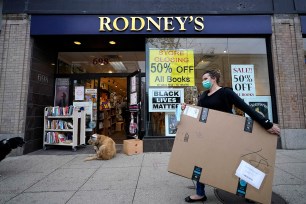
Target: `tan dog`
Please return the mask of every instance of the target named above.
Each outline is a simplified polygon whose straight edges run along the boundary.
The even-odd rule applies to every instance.
[[[104,135],[94,134],[93,137],[96,137],[96,140],[90,139],[88,141],[89,144],[93,145],[96,152],[96,154],[85,159],[85,161],[96,160],[108,160],[113,158],[116,154],[116,149],[114,140],[109,137]]]

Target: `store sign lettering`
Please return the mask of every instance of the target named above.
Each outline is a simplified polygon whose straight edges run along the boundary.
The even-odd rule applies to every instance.
[[[180,31],[186,31],[186,24],[194,23],[194,30],[199,32],[204,30],[204,17],[182,16],[178,17],[158,17],[154,18],[150,17],[118,17],[113,20],[108,17],[99,17],[100,21],[100,25],[99,32],[110,32],[114,30],[121,32],[129,29],[130,31],[137,32],[144,30],[151,32],[153,27],[159,31],[164,31],[171,32],[177,29]],[[179,25],[178,27],[175,27],[174,24]]]
[[[245,98],[249,97],[256,96],[255,82],[254,73],[254,65],[252,64],[245,64],[237,65],[233,64],[231,65],[232,85],[234,92],[238,94],[241,98]]]
[[[194,54],[193,50],[186,49],[174,50],[168,50],[150,49],[149,52],[149,64],[148,62],[150,73],[150,78],[149,82],[150,86],[194,86],[195,82],[194,75],[195,70],[194,65]]]

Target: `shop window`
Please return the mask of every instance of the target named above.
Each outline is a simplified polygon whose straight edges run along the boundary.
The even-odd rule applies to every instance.
[[[175,136],[176,131],[175,126],[175,119],[174,115],[176,106],[183,102],[196,105],[200,95],[204,90],[202,83],[202,76],[205,71],[209,69],[219,69],[222,75],[220,85],[233,88],[235,92],[256,110],[262,112],[265,116],[273,121],[272,114],[272,106],[271,102],[267,55],[265,38],[149,38],[146,43],[146,70],[148,78],[147,84],[148,104],[148,117],[147,126],[148,136]],[[239,110],[233,109],[236,114],[244,115]]]

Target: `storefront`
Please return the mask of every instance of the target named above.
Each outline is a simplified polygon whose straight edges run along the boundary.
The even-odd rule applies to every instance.
[[[43,138],[43,109],[47,106],[84,105],[91,104],[86,117],[87,136],[96,133],[111,135],[119,144],[123,139],[137,137],[144,140],[144,151],[170,151],[175,137],[175,127],[174,114],[176,106],[183,102],[196,105],[198,97],[204,90],[201,77],[207,69],[216,69],[221,71],[221,86],[230,87],[251,106],[275,123],[279,123],[288,136],[296,135],[299,141],[305,129],[304,113],[301,104],[301,99],[305,92],[294,88],[298,85],[290,83],[290,89],[285,89],[284,73],[294,73],[302,79],[304,73],[298,65],[299,74],[292,72],[292,65],[300,61],[300,55],[288,63],[283,63],[286,59],[286,54],[282,50],[294,53],[294,45],[287,49],[285,41],[292,38],[282,31],[288,21],[297,28],[294,32],[297,42],[299,38],[298,27],[299,15],[274,15],[280,12],[292,12],[294,7],[287,2],[282,4],[266,1],[253,7],[244,2],[237,6],[230,1],[223,1],[227,8],[223,10],[211,2],[197,7],[198,3],[193,0],[187,8],[182,0],[175,5],[179,9],[169,10],[152,7],[149,13],[150,0],[128,9],[122,5],[118,7],[111,3],[107,9],[100,5],[98,11],[91,7],[83,14],[77,4],[71,5],[71,10],[61,10],[55,5],[29,3],[27,14],[22,13],[15,16],[17,10],[23,11],[22,7],[15,8],[6,1],[4,23],[12,36],[18,33],[20,38],[25,39],[23,61],[24,71],[21,78],[30,81],[20,97],[26,99],[25,111],[20,107],[19,118],[26,115],[26,120],[18,125],[18,130],[4,121],[3,131],[21,133],[29,142],[24,154],[40,148]],[[13,26],[15,18],[19,25],[17,33]],[[288,111],[284,108],[293,102],[296,104]],[[6,70],[10,69],[8,59],[4,63]],[[234,108],[235,114],[245,114]],[[304,22],[303,15],[300,20],[303,28]],[[3,33],[3,43],[8,39]],[[301,92],[301,98],[294,97]],[[292,94],[289,101],[286,97]],[[135,12],[136,8],[143,12]],[[215,8],[218,12],[212,13]],[[7,85],[12,82],[7,80]],[[303,88],[305,83],[301,82]]]
[[[166,150],[167,146],[161,145],[162,149],[156,149],[152,148],[156,142],[163,144],[171,143],[174,139],[176,129],[174,117],[176,106],[182,103],[197,104],[198,97],[203,91],[201,75],[208,69],[216,69],[221,71],[222,76],[221,85],[233,88],[242,98],[272,121],[277,121],[276,106],[271,103],[275,101],[274,87],[270,85],[270,79],[273,75],[269,53],[269,37],[272,33],[270,16],[265,15],[253,16],[155,16],[117,16],[113,15],[107,16],[90,15],[86,16],[72,15],[63,16],[39,15],[32,15],[31,20],[31,35],[34,40],[48,35],[48,40],[58,36],[71,35],[70,39],[77,39],[82,35],[83,40],[77,40],[78,46],[82,46],[90,37],[95,36],[96,43],[107,43],[101,40],[105,35],[110,39],[108,43],[113,43],[113,47],[99,51],[93,47],[88,47],[86,52],[75,51],[67,52],[63,46],[59,49],[58,54],[55,81],[54,106],[61,106],[64,91],[66,105],[77,104],[90,101],[92,104],[88,113],[88,125],[94,123],[88,134],[98,133],[112,136],[119,144],[124,139],[137,136],[145,141],[145,148],[149,151],[157,151]],[[126,50],[123,45],[134,36],[135,49]],[[136,130],[130,130],[132,118],[136,124]],[[141,74],[132,74],[138,70]],[[236,109],[237,114],[244,115]],[[106,123],[105,114],[109,117]],[[80,88],[81,96],[77,95]]]

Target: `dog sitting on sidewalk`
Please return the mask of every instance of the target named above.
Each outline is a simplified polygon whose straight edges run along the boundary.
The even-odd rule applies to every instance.
[[[89,144],[94,146],[94,150],[96,151],[96,154],[88,157],[84,160],[86,161],[95,160],[108,160],[113,158],[116,154],[116,148],[115,143],[113,139],[109,137],[104,135],[94,134],[88,141]]]

